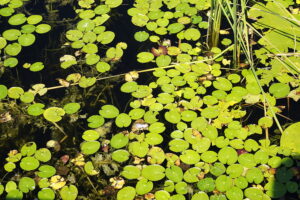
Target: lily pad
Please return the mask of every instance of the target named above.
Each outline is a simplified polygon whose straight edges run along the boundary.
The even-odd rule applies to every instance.
[[[62,108],[56,107],[51,107],[47,109],[46,109],[43,114],[44,118],[49,121],[52,122],[57,122],[61,120],[62,118],[63,115],[64,117],[65,112]]]
[[[110,143],[110,145],[114,148],[119,149],[124,147],[128,144],[129,140],[128,136],[126,136],[122,133],[117,133],[119,134],[114,135],[111,140]]]
[[[78,103],[69,103],[67,104],[63,107],[64,111],[68,114],[73,114],[77,112],[80,108],[80,104]]]
[[[82,153],[88,155],[94,154],[95,153],[99,150],[101,145],[100,142],[96,141],[87,141],[82,143],[81,142],[80,148]]]
[[[37,24],[35,31],[40,34],[43,34],[49,32],[51,30],[51,26],[47,24],[39,24],[38,26]]]
[[[48,178],[54,175],[55,175],[56,171],[56,170],[53,166],[47,165],[43,165],[39,167],[39,172],[36,174],[40,177],[44,178]]]
[[[133,200],[135,198],[136,194],[136,189],[130,186],[127,186],[123,188],[119,191],[118,190],[117,196],[117,200]]]
[[[42,188],[38,193],[38,198],[41,200],[54,200],[55,198],[55,194],[53,190],[49,188]]]
[[[78,194],[78,190],[76,186],[72,185],[68,186],[64,186],[59,192],[60,195],[63,200],[74,200],[76,199]]]
[[[142,170],[142,176],[147,179],[151,181],[158,181],[164,178],[165,176],[165,168],[160,165],[147,165],[149,166],[145,166]]]
[[[20,166],[23,170],[28,171],[34,170],[37,169],[40,163],[39,162],[36,158],[29,156],[22,158],[21,163],[20,161]]]
[[[38,149],[35,153],[34,157],[40,161],[43,162],[48,162],[51,158],[51,151],[50,153],[49,149],[45,148],[42,148]]]
[[[300,154],[300,141],[299,134],[300,126],[300,122],[296,122],[285,129],[281,137],[280,144],[281,147],[284,148],[290,149],[296,154]]]
[[[17,14],[16,14],[10,17],[8,21],[9,24],[12,25],[17,26],[15,25],[20,25],[26,22],[27,18],[26,18],[25,14],[21,13]]]
[[[0,100],[5,98],[7,96],[8,92],[8,90],[6,86],[4,85],[0,85]]]
[[[116,106],[110,105],[105,105],[101,107],[101,110],[99,110],[99,114],[105,118],[109,118],[109,119],[117,117],[119,115],[119,111],[118,108],[114,107]]]
[[[115,121],[116,125],[121,128],[124,127],[128,127],[131,123],[132,120],[131,119],[129,115],[125,113],[122,113],[118,115]]]
[[[22,177],[20,180],[18,185],[20,190],[24,193],[29,193],[27,192],[32,191],[34,190],[36,185],[34,180],[32,178],[26,177]]]

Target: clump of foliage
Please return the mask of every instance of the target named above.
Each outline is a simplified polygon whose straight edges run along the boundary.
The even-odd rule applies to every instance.
[[[113,10],[122,5],[122,0],[80,0],[75,10],[78,19],[72,28],[65,32],[65,46],[69,52],[60,57],[60,70],[69,72],[65,79],[59,78],[60,86],[47,87],[44,83],[33,84],[27,92],[20,86],[0,85],[1,108],[17,107],[22,115],[26,115],[28,120],[39,120],[41,126],[45,124],[64,136],[59,143],[55,138],[39,149],[34,141],[22,144],[20,150],[10,150],[3,170],[9,173],[0,180],[0,194],[7,199],[18,199],[36,197],[40,199],[109,199],[126,200],[143,199],[172,200],[197,199],[212,200],[240,200],[244,199],[259,200],[281,198],[288,195],[296,199],[300,196],[299,173],[299,131],[300,121],[281,126],[279,117],[283,116],[279,101],[288,97],[296,101],[300,99],[299,72],[299,15],[296,6],[299,2],[276,0],[260,3],[251,1],[248,8],[245,0],[238,5],[236,1],[182,0],[158,1],[135,0],[126,11],[137,30],[132,36],[139,43],[150,44],[154,47],[136,52],[136,59],[139,64],[147,66],[146,70],[132,71],[122,75],[125,80],[118,89],[131,98],[125,109],[112,101],[98,100],[107,86],[100,85],[99,81],[121,77],[120,75],[106,76],[126,53],[127,43],[114,41],[118,36],[115,32],[107,30],[110,18],[114,17]],[[22,6],[26,1],[0,1],[0,15],[12,26],[16,26],[21,29],[8,29],[1,33],[0,41],[1,59],[3,66],[16,67],[18,63],[17,55],[21,52],[21,47],[33,44],[35,37],[34,32],[41,34],[50,31],[50,25],[40,24],[42,17],[38,15],[25,16],[20,9],[16,15],[14,9]],[[51,90],[64,88],[71,94],[71,98],[63,97],[61,102],[44,98]],[[70,148],[63,144],[69,140],[68,126],[78,122],[77,132],[82,130],[73,141],[75,145]],[[234,40],[223,36],[228,33],[217,24],[222,17],[229,23]],[[43,62],[26,63],[22,66],[36,72],[45,68]],[[262,115],[248,121],[251,109],[256,106],[262,109]],[[148,72],[152,80],[147,81],[139,75]],[[6,111],[4,123],[10,122],[10,113]],[[275,135],[276,130],[280,135],[278,140]],[[91,98],[96,104],[89,105]],[[11,47],[18,53],[11,53]],[[283,23],[275,22],[274,17]],[[96,96],[91,93],[99,91]]]

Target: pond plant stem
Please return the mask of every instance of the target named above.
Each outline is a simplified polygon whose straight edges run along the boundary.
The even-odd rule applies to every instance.
[[[61,143],[65,141],[68,137],[68,136],[64,131],[56,122],[52,122],[57,129],[64,134],[64,136],[60,141],[59,143]]]
[[[189,62],[183,64],[192,64],[201,63],[209,61],[212,61],[218,58],[228,51],[233,50],[231,49],[235,46],[233,45],[231,45],[218,54],[211,58],[209,58],[201,60]],[[140,73],[149,72],[154,71],[159,68],[161,69],[165,69],[172,68],[182,63],[171,63],[173,64],[163,67],[159,67],[153,68],[137,71],[135,72]],[[121,74],[120,74],[109,76],[98,78],[97,77],[96,81],[104,80],[124,76],[128,73],[123,73]],[[62,88],[66,88],[70,86],[74,86],[79,84],[78,81],[77,83],[73,83],[68,86],[60,85],[46,88],[49,92],[49,90],[53,90]],[[222,69],[232,70],[236,70],[238,69],[223,68]]]

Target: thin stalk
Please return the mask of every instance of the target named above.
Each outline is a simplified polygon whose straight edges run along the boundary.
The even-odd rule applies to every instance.
[[[201,63],[214,60],[218,58],[233,48],[233,45],[231,45],[218,54],[211,58],[209,58],[201,60],[184,63],[185,64],[192,64]],[[143,70],[137,71],[135,72],[140,73],[142,73],[154,71],[159,68],[161,69],[165,69],[172,68],[182,63],[172,63],[171,65],[163,67],[157,67]],[[95,81],[104,80],[124,76],[128,73],[121,73],[123,74],[119,74],[105,77],[95,79],[97,80]],[[62,88],[66,88],[70,86],[74,86],[80,84],[78,83],[73,83],[68,86],[64,86],[62,85],[45,88],[49,91],[49,90],[53,90]],[[223,69],[225,69],[224,67]],[[229,68],[228,70],[230,70]]]
[[[238,40],[237,29],[238,25],[237,16],[237,0],[234,0],[233,3],[233,27],[234,39],[234,43],[233,58],[234,68],[237,68],[238,64]]]
[[[60,144],[61,143],[68,138],[68,136],[64,131],[56,122],[52,122],[57,129],[59,129],[59,131],[61,131],[64,135],[64,137],[60,140]]]

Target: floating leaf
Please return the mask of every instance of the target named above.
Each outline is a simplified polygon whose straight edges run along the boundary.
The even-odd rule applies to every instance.
[[[64,117],[65,112],[62,108],[56,107],[51,107],[47,109],[46,109],[43,114],[44,118],[49,121],[52,122],[57,122],[61,120],[62,118],[63,115]]]
[[[147,179],[151,181],[158,181],[164,178],[165,176],[165,168],[159,165],[147,165],[149,166],[145,166],[142,170],[142,176]]]
[[[39,172],[37,173],[39,177],[46,178],[48,178],[54,175],[55,175],[56,171],[56,170],[53,166],[47,165],[43,165],[39,167]]]
[[[60,195],[63,200],[74,200],[76,199],[78,194],[78,190],[76,186],[72,185],[68,186],[64,186],[59,192]]]
[[[43,34],[49,32],[51,30],[51,26],[47,24],[39,24],[38,26],[37,24],[35,31],[40,34]]]
[[[276,98],[282,98],[286,97],[289,93],[290,92],[290,88],[288,84],[280,83],[276,83],[272,84],[269,88],[269,92]]]
[[[132,186],[127,186],[123,188],[119,191],[118,190],[117,196],[117,200],[132,200],[134,199],[136,195],[136,191],[135,188],[131,187]]]
[[[80,104],[78,103],[69,103],[67,104],[63,107],[64,111],[68,114],[73,114],[77,112],[80,108]]]
[[[41,148],[39,149],[35,152],[34,158],[35,157],[37,159],[42,162],[46,162],[50,160],[51,158],[51,151],[50,153],[49,149],[45,148]]]
[[[40,103],[37,103],[30,105],[27,109],[28,114],[34,116],[38,116],[42,114],[43,114],[45,105]]]
[[[149,37],[149,33],[148,33],[144,31],[138,31],[140,32],[136,32],[134,35],[135,40],[139,41],[140,42],[146,41]]]
[[[99,150],[101,145],[100,142],[96,141],[87,141],[82,143],[81,142],[80,148],[82,153],[88,155],[94,154],[95,153]]]
[[[20,161],[20,166],[23,170],[28,171],[34,170],[38,168],[39,164],[39,162],[36,158],[30,156],[22,158],[21,163]]]
[[[0,100],[5,98],[7,96],[8,92],[7,87],[4,85],[0,85]]]
[[[25,14],[21,13],[17,14],[16,14],[10,17],[8,21],[9,24],[12,25],[17,26],[15,25],[20,25],[26,22],[27,18],[26,18]]]
[[[114,148],[118,149],[124,147],[128,144],[129,140],[128,136],[126,136],[122,133],[117,133],[119,134],[114,135],[111,140],[110,143],[110,145]]]
[[[41,200],[54,200],[55,198],[55,194],[53,190],[49,188],[42,188],[38,193],[38,198]]]

